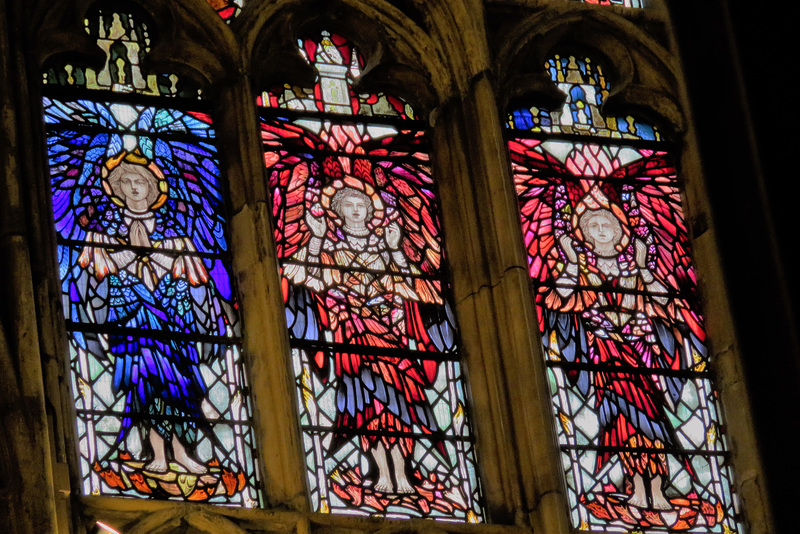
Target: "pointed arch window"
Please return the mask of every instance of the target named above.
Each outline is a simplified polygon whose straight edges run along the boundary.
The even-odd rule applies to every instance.
[[[352,88],[364,65],[358,51],[343,36],[323,32],[297,41],[301,54],[318,73],[314,88],[286,86],[264,91],[259,97],[264,156],[272,193],[277,242],[310,497],[314,511],[404,518],[419,517],[476,522],[484,519],[458,334],[445,268],[436,186],[429,164],[429,144],[424,125],[407,103],[389,94],[359,94]]]
[[[241,322],[231,268],[223,183],[214,141],[215,129],[200,91],[188,81],[172,75],[146,74],[140,65],[151,44],[153,26],[137,8],[114,3],[89,10],[85,29],[107,56],[100,71],[74,64],[55,64],[45,69],[43,101],[62,299],[68,338],[71,391],[75,407],[80,488],[83,494],[206,502],[252,507],[262,504],[247,379],[240,344]]]
[[[543,66],[567,99],[559,110],[530,106],[512,110],[508,116],[507,135],[545,360],[573,527],[594,532],[646,531],[741,532],[726,438],[714,387],[708,372],[709,353],[679,184],[669,144],[656,127],[637,118],[606,116],[601,111],[611,88],[602,65],[583,55],[554,55]]]

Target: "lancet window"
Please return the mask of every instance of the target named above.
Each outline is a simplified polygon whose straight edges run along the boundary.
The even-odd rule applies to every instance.
[[[223,185],[215,142],[215,128],[197,87],[174,75],[146,74],[139,65],[151,46],[148,19],[137,10],[119,5],[90,10],[85,29],[107,56],[101,70],[71,64],[55,64],[45,70],[43,103],[62,302],[68,336],[71,391],[76,419],[75,434],[82,494],[207,502],[251,507],[263,504],[251,418],[251,404],[241,348],[241,321],[232,274]]]
[[[318,74],[314,87],[304,88],[289,86],[266,89],[258,99],[264,152],[272,198],[285,305],[311,503],[314,511],[404,518],[419,517],[472,522],[484,520],[456,321],[453,311],[442,244],[442,232],[435,180],[429,163],[429,144],[424,125],[405,101],[388,94],[358,94],[353,87],[365,64],[355,47],[339,34],[323,32],[297,41],[301,53]]]
[[[723,422],[708,367],[710,357],[680,190],[670,146],[656,127],[635,117],[606,116],[601,111],[611,87],[603,65],[580,55],[555,55],[543,67],[566,98],[561,108],[521,107],[508,114],[507,135],[546,366],[547,376],[573,527],[594,532],[648,531],[741,532]]]

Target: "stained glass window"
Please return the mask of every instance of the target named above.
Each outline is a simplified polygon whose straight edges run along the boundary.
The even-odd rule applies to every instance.
[[[180,80],[142,73],[138,62],[149,46],[146,22],[131,12],[99,10],[87,17],[87,29],[108,57],[102,71],[67,65],[48,69],[43,100],[64,315],[68,333],[71,384],[76,413],[80,484],[83,494],[211,502],[252,507],[262,503],[246,374],[241,353],[241,327],[226,234],[227,219],[213,124],[195,89],[184,99]]]
[[[207,0],[209,5],[226,23],[230,23],[239,13],[244,5],[244,0]]]
[[[508,119],[510,151],[546,363],[547,376],[574,527],[595,532],[660,531],[741,532],[727,446],[716,393],[708,371],[709,353],[679,186],[669,146],[654,127],[634,118],[603,117],[599,108],[610,89],[601,67],[585,57],[555,56],[544,67],[568,98],[560,111],[532,107],[511,111]]]
[[[173,74],[145,74],[140,67],[142,58],[149,52],[151,43],[150,31],[143,15],[138,10],[122,11],[104,8],[94,10],[84,21],[86,33],[96,40],[97,45],[106,55],[104,66],[99,70],[79,65],[67,64],[50,65],[45,71],[43,80],[46,85],[101,90],[107,90],[120,93],[133,93],[149,95],[196,97],[201,93],[197,87]]]
[[[586,3],[601,5],[609,5],[625,7],[636,8],[641,8],[645,7],[645,0],[580,0]]]
[[[357,95],[351,86],[364,64],[356,49],[341,36],[325,32],[298,42],[301,51],[319,74],[314,88],[280,87],[259,96],[264,155],[272,196],[278,249],[310,496],[314,511],[403,518],[420,517],[473,522],[484,520],[472,433],[468,419],[466,385],[443,256],[440,218],[424,126],[402,100],[386,94]]]

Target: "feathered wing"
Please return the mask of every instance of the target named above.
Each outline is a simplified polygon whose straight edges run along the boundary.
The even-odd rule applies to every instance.
[[[166,177],[168,192],[166,203],[157,210],[165,222],[161,248],[185,252],[172,261],[172,275],[174,279],[186,280],[190,287],[188,294],[189,302],[183,303],[176,301],[168,304],[175,317],[182,316],[186,319],[178,328],[184,331],[228,337],[237,333],[239,328],[230,278],[230,268],[223,256],[230,250],[225,232],[226,212],[217,152],[212,140],[214,133],[210,117],[206,114],[148,107],[139,117],[139,128],[149,130],[161,137],[140,138],[140,145],[152,150],[153,160]],[[190,134],[196,138],[208,137],[209,141],[184,142],[179,137],[168,135],[175,133]],[[223,347],[206,345],[201,356],[205,358],[218,354]]]
[[[420,132],[402,132],[395,135],[372,141],[366,145],[365,153],[372,160],[373,185],[380,191],[386,206],[386,224],[399,223],[402,229],[400,249],[408,265],[403,270],[413,276],[394,275],[396,290],[405,300],[407,334],[416,341],[418,349],[447,352],[455,349],[455,321],[445,295],[441,225],[435,187],[431,174],[426,137]],[[435,365],[431,363],[425,374],[432,381],[435,377]]]
[[[262,141],[272,197],[273,220],[275,224],[275,239],[278,258],[282,265],[283,274],[282,289],[285,305],[285,312],[290,334],[294,339],[316,342],[322,340],[322,332],[330,327],[323,298],[318,292],[323,286],[314,283],[314,277],[309,277],[304,262],[307,258],[307,247],[311,234],[305,219],[307,209],[319,200],[319,194],[323,185],[322,170],[315,158],[316,152],[324,147],[320,138],[304,128],[278,120],[263,119],[261,125]],[[310,350],[309,357],[314,371],[323,383],[328,382],[331,357],[322,350]],[[338,238],[329,231],[329,238]],[[316,286],[313,290],[309,288],[309,284]]]
[[[586,331],[579,314],[595,300],[595,293],[575,287],[583,283],[578,274],[568,269],[571,263],[559,243],[560,238],[573,236],[572,217],[576,203],[582,195],[582,190],[576,181],[565,181],[562,177],[572,175],[563,164],[545,151],[537,148],[541,141],[533,139],[517,139],[509,142],[509,146],[521,219],[523,239],[528,254],[529,274],[534,281],[538,282],[536,299],[539,325],[548,359],[555,361],[576,362],[585,361],[588,350]],[[591,373],[587,371],[567,371],[567,377],[585,397],[591,392]]]
[[[541,141],[533,139],[518,139],[509,141],[509,147],[516,190],[522,221],[522,233],[529,260],[529,274],[534,281],[545,282],[550,278],[554,267],[553,258],[550,253],[555,245],[556,231],[553,205],[560,176],[567,172],[561,163],[545,152],[537,148]],[[560,234],[565,230],[561,227]]]
[[[51,186],[54,219],[57,231],[62,242],[58,248],[59,264],[72,266],[70,270],[62,271],[62,292],[67,319],[76,322],[103,322],[107,314],[107,300],[97,296],[107,293],[107,282],[104,275],[113,269],[102,252],[80,260],[84,253],[81,243],[90,240],[89,222],[96,219],[105,220],[104,214],[114,209],[99,182],[100,168],[96,154],[104,155],[108,135],[94,136],[82,135],[73,130],[58,130],[48,135],[48,144],[50,148]],[[86,270],[88,259],[98,260],[99,267]],[[83,349],[87,349],[85,336],[77,335],[76,340]],[[74,245],[64,244],[66,240],[75,241]],[[98,240],[105,240],[102,234],[98,234]]]
[[[698,314],[696,277],[691,260],[688,230],[683,215],[680,194],[675,177],[676,172],[666,154],[656,153],[616,170],[613,177],[632,184],[623,191],[624,203],[634,234],[647,245],[647,267],[662,288],[653,288],[646,296],[646,311],[654,326],[660,352],[656,364],[660,368],[673,370],[690,369],[706,360],[705,334],[702,317]],[[672,401],[678,402],[686,379],[674,377],[664,377],[663,382]]]

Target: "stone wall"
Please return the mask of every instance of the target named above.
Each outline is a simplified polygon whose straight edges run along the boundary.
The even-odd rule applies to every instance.
[[[102,520],[125,533],[198,532],[396,533],[403,532],[563,533],[570,530],[540,346],[502,124],[506,103],[521,96],[558,99],[548,79],[534,70],[556,46],[564,44],[597,52],[610,61],[616,88],[607,108],[637,110],[665,125],[678,150],[687,211],[720,396],[726,415],[739,492],[750,534],[774,532],[750,405],[742,351],[733,325],[724,267],[717,249],[717,228],[707,193],[687,87],[667,11],[659,5],[644,11],[545,0],[376,0],[286,1],[250,0],[229,29],[201,0],[153,0],[140,2],[157,23],[159,37],[146,68],[179,73],[206,85],[229,186],[233,259],[244,320],[245,352],[249,360],[268,509],[247,510],[178,503],[80,496],[77,486],[72,407],[68,390],[65,331],[61,313],[41,118],[41,67],[59,54],[97,62],[98,52],[83,32],[83,14],[91,2],[76,0],[58,2],[7,0],[0,2],[0,163],[3,194],[0,198],[0,290],[0,419],[4,436],[0,448],[0,530],[10,532],[91,532],[95,521]],[[343,517],[308,512],[285,329],[269,202],[254,106],[255,90],[274,80],[300,82],[305,74],[289,57],[297,31],[323,27],[348,35],[367,57],[362,86],[387,88],[413,103],[429,123],[433,140],[433,166],[440,188],[447,249],[466,359],[489,524],[471,525]]]

